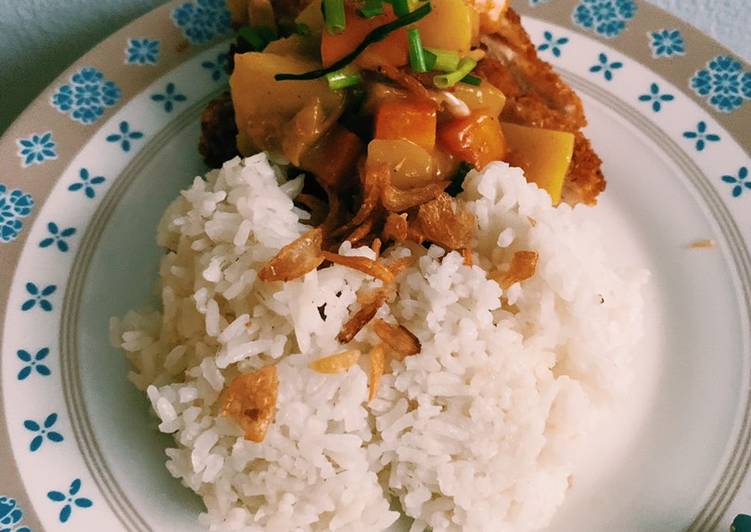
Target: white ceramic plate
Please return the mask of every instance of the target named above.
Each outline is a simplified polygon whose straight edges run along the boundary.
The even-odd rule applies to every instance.
[[[108,343],[108,318],[152,301],[159,254],[153,237],[162,209],[192,177],[205,171],[196,150],[199,112],[226,84],[224,67],[228,22],[222,0],[168,3],[111,36],[64,73],[21,117],[0,140],[0,389],[0,530],[198,530],[199,500],[168,475],[162,464],[169,439],[157,433],[145,399],[126,381],[126,361]],[[751,80],[749,68],[717,44],[656,8],[629,0],[516,1],[543,58],[552,62],[584,98],[590,122],[588,132],[604,162],[609,187],[592,216],[602,223],[611,249],[625,264],[645,266],[652,271],[648,302],[648,336],[639,355],[638,378],[630,401],[601,432],[551,530],[663,531],[727,529],[734,514],[751,509],[749,390],[751,386],[751,184],[749,151]],[[697,241],[712,241],[712,247],[692,248]]]

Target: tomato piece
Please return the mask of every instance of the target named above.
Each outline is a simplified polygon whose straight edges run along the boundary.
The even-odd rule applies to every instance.
[[[473,114],[467,117],[457,118],[440,125],[438,129],[438,136],[444,148],[459,159],[469,162],[478,169],[482,169],[490,162],[496,160],[502,160],[506,154],[506,142],[498,120],[485,114]]]
[[[435,105],[430,101],[399,99],[384,100],[379,107],[376,115],[375,138],[387,140],[408,140],[430,151],[435,146],[437,115]]]
[[[390,5],[384,5],[384,14],[368,19],[364,18],[358,14],[355,7],[349,3],[345,6],[346,24],[345,30],[341,33],[334,35],[325,30],[322,32],[321,47],[321,55],[323,66],[327,67],[351,52],[360,44],[371,31],[377,27],[397,19]],[[367,47],[365,51],[358,57],[355,63],[365,67],[373,67],[383,64],[387,64],[397,67],[406,65],[408,61],[408,47],[406,31],[402,28],[391,33],[384,39]]]

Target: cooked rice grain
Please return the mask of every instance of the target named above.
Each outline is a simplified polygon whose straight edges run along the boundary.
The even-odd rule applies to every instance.
[[[319,374],[309,368],[310,363],[343,349],[336,336],[361,305],[357,296],[382,288],[381,280],[337,263],[288,283],[259,281],[256,273],[283,247],[307,231],[292,200],[302,187],[301,179],[286,183],[262,153],[242,161],[237,159],[199,179],[168,208],[159,227],[158,241],[167,251],[160,269],[163,310],[159,313],[130,313],[112,324],[113,338],[132,364],[131,380],[148,394],[163,431],[174,434],[176,447],[167,450],[169,472],[203,497],[207,510],[200,520],[213,530],[383,530],[399,517],[390,507],[397,497],[403,512],[414,519],[412,530],[526,531],[546,526],[563,500],[578,453],[598,418],[628,385],[631,354],[640,335],[643,273],[621,274],[609,264],[586,208],[552,207],[549,196],[524,180],[521,171],[497,162],[467,176],[461,197],[476,220],[474,266],[467,267],[461,254],[436,248],[392,247],[385,252],[385,261],[415,256],[416,260],[396,280],[397,295],[381,306],[375,317],[404,327],[419,339],[421,353],[404,358],[389,356],[375,397],[368,403],[368,356],[341,374]],[[276,363],[279,384],[276,415],[261,444],[245,440],[242,429],[218,411],[221,392],[237,375]],[[539,257],[534,276],[503,290],[487,273],[507,270],[515,251],[534,250]],[[370,326],[363,327],[345,348],[368,352],[381,341]],[[344,244],[338,253],[375,259],[373,250]]]

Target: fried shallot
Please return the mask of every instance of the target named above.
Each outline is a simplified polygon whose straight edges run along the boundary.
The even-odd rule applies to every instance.
[[[316,372],[326,374],[331,374],[342,373],[346,371],[356,364],[360,356],[360,351],[356,350],[347,350],[341,352],[320,358],[310,363],[309,367]]]
[[[380,288],[368,293],[368,297],[363,297],[361,303],[361,307],[343,326],[337,337],[338,342],[345,344],[351,341],[363,327],[369,323],[375,315],[380,307],[384,304],[389,294],[388,288]]]
[[[491,272],[490,277],[498,282],[503,289],[507,289],[515,283],[524,281],[534,276],[536,270],[538,259],[538,253],[535,251],[516,251],[513,256],[509,268],[504,272]]]
[[[385,351],[382,343],[378,343],[369,353],[370,363],[369,388],[368,401],[370,402],[376,397],[381,377],[385,370]]]
[[[386,284],[393,282],[394,277],[389,269],[379,262],[366,257],[354,256],[346,256],[326,251],[322,251],[323,258],[333,263],[342,265],[362,272],[381,280]]]
[[[457,250],[470,247],[475,225],[475,218],[470,212],[459,210],[454,200],[447,193],[443,193],[434,200],[419,206],[415,230],[425,239],[452,250]]]
[[[262,442],[275,415],[278,391],[278,382],[276,366],[270,365],[251,373],[242,374],[234,378],[229,385],[223,392],[220,398],[220,409],[221,415],[230,417],[245,431],[244,438],[257,443]]]
[[[323,262],[324,258],[322,254],[323,230],[319,227],[310,230],[291,243],[285,246],[259,271],[258,276],[264,282],[278,281],[288,281],[298,278],[315,269]]]
[[[400,359],[419,353],[421,349],[421,345],[417,337],[402,325],[393,325],[381,319],[377,319],[373,321],[373,330],[380,339],[390,348],[398,354]]]

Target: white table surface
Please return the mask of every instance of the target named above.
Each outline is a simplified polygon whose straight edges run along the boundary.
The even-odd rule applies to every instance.
[[[80,56],[115,30],[161,3],[164,0],[0,0],[0,132],[4,131],[21,111],[63,70]],[[748,0],[650,0],[699,28],[727,46],[742,58],[751,61],[751,7]]]

